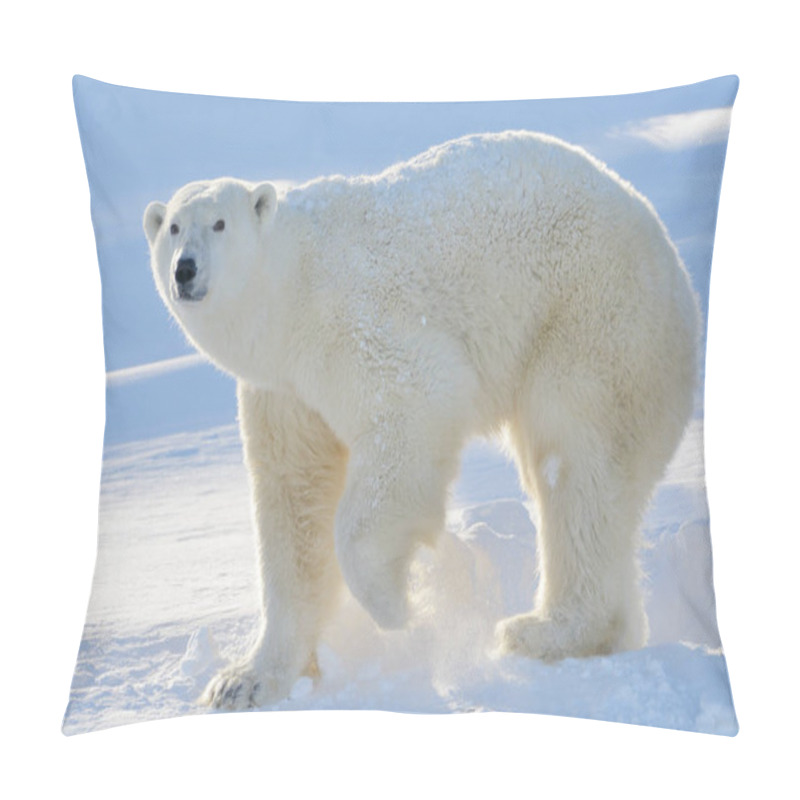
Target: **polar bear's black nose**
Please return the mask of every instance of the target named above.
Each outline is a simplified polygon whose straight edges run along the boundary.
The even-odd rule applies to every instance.
[[[197,270],[194,258],[180,258],[177,263],[177,267],[175,273],[175,279],[178,285],[184,285],[188,283],[196,276]]]

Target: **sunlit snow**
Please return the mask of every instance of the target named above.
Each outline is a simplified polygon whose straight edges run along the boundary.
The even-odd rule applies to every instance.
[[[383,634],[348,595],[319,648],[320,679],[302,678],[276,709],[381,709],[418,712],[506,710],[569,715],[728,734],[736,729],[709,587],[710,551],[703,476],[696,473],[702,446],[702,424],[694,421],[656,496],[646,520],[643,559],[648,575],[651,645],[644,650],[590,659],[570,659],[552,666],[516,657],[499,657],[494,653],[493,628],[498,618],[529,609],[535,583],[535,527],[511,465],[493,442],[475,441],[464,453],[461,477],[452,490],[447,529],[435,550],[421,550],[412,572],[415,619],[407,631]],[[100,510],[100,538],[95,580],[64,730],[73,733],[135,721],[208,712],[196,702],[205,684],[221,665],[244,654],[254,635],[258,617],[248,489],[235,425],[107,447]]]

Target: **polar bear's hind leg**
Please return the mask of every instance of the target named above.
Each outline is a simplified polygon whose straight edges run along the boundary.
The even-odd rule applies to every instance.
[[[589,374],[567,383],[553,376],[539,375],[510,430],[522,482],[539,510],[538,551],[539,580],[533,611],[500,622],[497,631],[504,650],[548,661],[613,652],[643,646],[647,637],[647,624],[641,592],[638,553],[639,524],[654,481],[636,474],[635,462],[640,461],[635,442],[625,441],[624,423],[618,419],[612,394]]]

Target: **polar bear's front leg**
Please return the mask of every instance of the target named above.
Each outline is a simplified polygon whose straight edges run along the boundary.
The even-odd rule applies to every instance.
[[[424,426],[382,427],[363,437],[359,446],[351,451],[346,488],[336,515],[335,526],[336,551],[343,576],[351,592],[379,626],[385,629],[398,629],[405,625],[408,615],[407,583],[409,566],[417,547],[422,543],[431,544],[444,528],[447,487],[457,471],[459,442],[445,443],[441,435],[426,436]]]
[[[286,698],[298,676],[316,671],[315,651],[319,633],[336,604],[342,580],[334,557],[333,524],[336,505],[344,486],[347,452],[320,417],[295,397],[264,392],[239,383],[239,413],[246,465],[249,471],[257,538],[260,580],[262,623],[257,643],[245,659],[222,670],[207,687],[201,700],[212,707],[234,709],[263,706]]]

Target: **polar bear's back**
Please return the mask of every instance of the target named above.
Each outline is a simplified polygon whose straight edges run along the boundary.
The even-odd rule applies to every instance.
[[[346,196],[348,205],[355,209],[363,204],[370,211],[368,219],[372,225],[384,216],[397,222],[406,219],[423,219],[438,211],[457,208],[462,212],[471,207],[477,214],[488,206],[505,201],[515,204],[525,200],[527,206],[542,206],[559,198],[566,199],[579,187],[591,182],[593,190],[603,189],[619,196],[619,189],[632,196],[637,195],[632,188],[584,150],[548,135],[524,131],[509,131],[501,133],[470,135],[434,146],[410,159],[393,165],[378,174],[347,177],[338,175],[316,179],[291,190],[287,198],[290,205],[308,210],[330,209]]]
[[[322,178],[288,192],[287,204],[314,221],[315,238],[324,244],[325,259],[331,271],[368,278],[379,261],[382,282],[396,269],[402,271],[408,285],[441,277],[460,294],[459,277],[474,281],[489,280],[495,285],[520,279],[522,290],[534,275],[553,288],[584,278],[585,270],[596,270],[597,245],[601,240],[605,250],[643,250],[635,270],[661,269],[653,265],[657,260],[678,261],[664,228],[649,202],[625,181],[585,151],[544,134],[514,131],[495,134],[478,134],[446,142],[374,175]]]
[[[287,203],[312,222],[318,250],[313,274],[320,280],[320,305],[329,308],[331,330],[354,326],[390,323],[393,334],[419,338],[421,325],[449,340],[470,361],[487,393],[507,399],[544,340],[558,341],[564,371],[594,370],[597,363],[617,370],[622,363],[629,380],[692,382],[697,308],[684,268],[651,204],[622,179],[583,150],[546,135],[521,132],[469,136],[445,143],[374,176],[324,178],[289,192]]]

